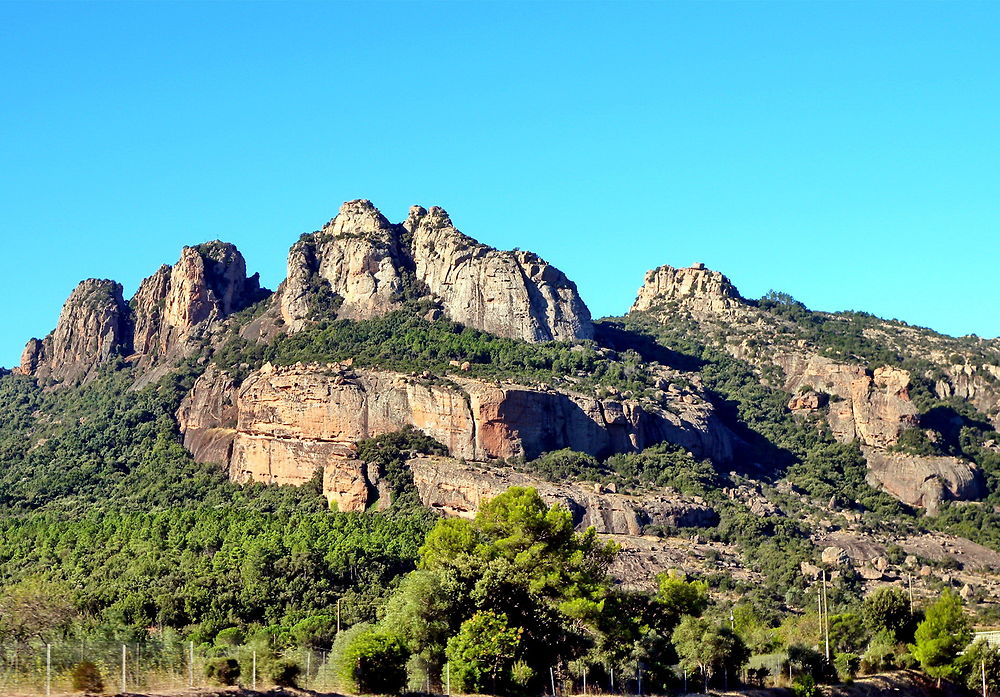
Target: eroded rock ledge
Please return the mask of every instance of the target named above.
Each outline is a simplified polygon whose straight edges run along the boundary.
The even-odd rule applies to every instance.
[[[330,486],[342,492],[333,498],[352,509],[369,503],[361,495],[376,482],[366,479],[353,458],[357,441],[413,425],[445,445],[452,457],[480,461],[521,457],[531,459],[547,451],[569,448],[601,457],[618,452],[638,451],[665,440],[682,446],[698,456],[726,463],[732,456],[731,434],[717,418],[711,405],[684,393],[668,409],[632,400],[613,400],[519,385],[456,377],[428,379],[396,372],[356,369],[349,362],[260,368],[237,386],[229,375],[210,366],[185,398],[177,415],[186,446],[199,461],[218,463],[226,467],[232,480],[300,484],[324,469]]]

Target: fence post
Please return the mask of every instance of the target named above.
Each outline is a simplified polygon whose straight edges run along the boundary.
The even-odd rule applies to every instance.
[[[256,649],[253,650],[252,667],[252,689],[256,691],[257,687],[257,679],[256,681],[257,673],[256,667],[257,665],[257,660]]]
[[[121,690],[123,694],[126,690],[126,646],[123,642],[122,647],[121,662]]]
[[[193,639],[189,643],[189,654],[188,667],[189,687],[192,688],[194,687],[194,658]]]
[[[51,644],[46,643],[46,697],[51,697]]]

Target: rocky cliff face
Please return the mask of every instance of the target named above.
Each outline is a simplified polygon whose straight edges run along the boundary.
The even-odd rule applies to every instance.
[[[969,402],[978,410],[989,417],[994,427],[1000,430],[1000,366],[992,364],[972,365],[962,362],[961,364],[948,364],[934,382],[934,392],[937,397],[944,400],[956,398]]]
[[[280,292],[281,317],[292,332],[302,328],[311,319],[335,314],[340,318],[363,319],[387,313],[405,300],[422,297],[438,301],[453,320],[502,336],[534,342],[585,339],[593,337],[590,315],[572,282],[564,274],[530,252],[503,252],[479,243],[456,230],[443,209],[413,207],[404,224],[392,225],[368,200],[345,202],[336,218],[319,231],[300,240],[289,253],[288,277]]]
[[[179,260],[173,267],[163,266],[154,274],[143,281],[130,304],[133,309],[135,327],[133,343],[142,367],[187,355],[195,347],[191,342],[206,328],[262,299],[268,293],[260,288],[258,275],[247,277],[245,259],[233,244],[216,241],[183,249]]]
[[[908,389],[911,377],[906,370],[884,366],[870,372],[860,365],[848,364],[805,352],[776,353],[773,361],[783,369],[785,377],[784,390],[798,396],[793,399],[792,408],[828,408],[828,421],[835,438],[843,443],[858,440],[866,446],[887,447],[895,444],[903,431],[918,425],[918,411],[910,399]],[[814,403],[804,404],[803,388],[809,390],[818,397]]]
[[[267,291],[260,289],[257,275],[247,277],[244,259],[234,245],[215,241],[194,247],[185,247],[177,264],[172,267],[165,265],[143,281],[129,304],[124,303],[121,285],[112,281],[91,279],[81,283],[66,301],[56,329],[45,340],[31,339],[23,352],[19,373],[71,384],[90,378],[102,363],[113,357],[129,357],[144,370],[161,363],[167,368],[199,346],[195,339],[223,319],[266,297]]]
[[[535,342],[557,340],[564,341],[591,338],[593,333],[588,310],[577,292],[576,286],[560,271],[532,253],[524,251],[503,252],[481,244],[459,232],[443,209],[434,206],[428,211],[420,207],[413,207],[404,226],[411,236],[416,277],[435,296],[441,298],[448,313],[454,320],[501,336]]]
[[[291,331],[298,331],[311,319],[317,319],[333,311],[340,318],[360,320],[382,315],[399,306],[405,289],[403,275],[407,264],[399,239],[399,231],[369,201],[352,201],[343,204],[338,215],[318,232],[305,236],[291,248],[288,260],[288,275],[280,293],[280,308],[282,317]],[[340,302],[339,309],[333,304]]]
[[[18,372],[48,380],[70,383],[83,381],[95,374],[102,363],[129,354],[131,345],[131,325],[128,310],[122,296],[122,285],[109,280],[88,279],[80,283],[72,292],[64,305],[56,327],[44,340],[31,339],[24,350]]]
[[[224,464],[234,480],[300,484],[333,460],[351,460],[356,441],[413,425],[445,445],[453,457],[479,461],[515,457],[534,458],[544,452],[567,447],[599,456],[639,450],[664,440],[678,444],[699,455],[724,463],[733,457],[730,432],[717,419],[711,406],[689,394],[680,396],[670,410],[630,400],[611,400],[516,385],[489,383],[465,378],[427,379],[386,371],[358,370],[344,363],[277,368],[269,365],[252,374],[237,388],[228,376],[212,367],[199,379],[177,413],[186,446],[198,460]],[[336,485],[354,492],[358,478],[351,476]]]

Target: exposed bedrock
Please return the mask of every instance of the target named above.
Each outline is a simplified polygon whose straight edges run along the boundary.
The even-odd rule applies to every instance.
[[[319,231],[305,236],[289,250],[287,281],[281,286],[278,304],[282,320],[291,331],[297,331],[314,319],[344,318],[364,319],[382,315],[399,307],[407,299],[425,298],[439,302],[453,320],[501,336],[534,342],[586,339],[593,337],[592,319],[574,284],[563,273],[534,254],[523,251],[501,251],[482,244],[456,230],[444,209],[414,206],[404,224],[391,224],[367,199],[345,202],[337,216]]]
[[[443,443],[453,457],[479,461],[515,457],[533,458],[547,451],[568,448],[600,456],[639,450],[662,441],[677,443],[697,455],[724,463],[732,457],[732,442],[728,430],[719,422],[710,404],[686,396],[669,410],[628,400],[611,400],[508,384],[490,383],[471,379],[431,380],[394,372],[355,369],[348,364],[299,365],[279,368],[268,364],[248,377],[239,387],[224,373],[211,366],[195,384],[177,413],[185,444],[198,460],[224,464],[234,480],[300,484],[333,459],[352,459],[356,441],[413,426]]]
[[[63,307],[55,329],[42,340],[34,338],[27,343],[18,369],[19,373],[71,384],[86,380],[94,375],[102,363],[128,354],[131,349],[131,326],[128,309],[122,297],[122,286],[112,280],[89,279],[80,283],[72,292]]]
[[[640,535],[646,526],[677,527],[704,527],[718,523],[718,514],[699,499],[660,491],[647,493],[641,496],[612,493],[595,484],[581,483],[554,483],[505,467],[495,467],[466,463],[443,457],[418,457],[408,461],[422,502],[430,508],[449,516],[472,517],[482,504],[513,486],[534,486],[546,503],[563,505],[570,511],[578,528],[593,527],[600,533]]]
[[[942,501],[951,500],[976,500],[986,495],[986,489],[982,476],[975,464],[959,458],[943,456],[919,456],[896,452],[889,452],[873,448],[863,448],[868,464],[868,481],[875,486],[880,486],[896,498],[910,505],[925,508],[928,516],[936,513]]]
[[[90,279],[79,284],[66,301],[56,327],[44,340],[31,339],[24,350],[19,373],[71,384],[85,380],[94,375],[102,364],[113,358],[126,358],[138,364],[144,372],[156,365],[169,369],[176,361],[203,347],[209,333],[220,321],[265,297],[269,292],[260,288],[257,275],[247,277],[244,259],[234,245],[216,241],[183,249],[179,260],[173,267],[164,265],[155,273],[142,281],[131,301],[126,304],[122,296],[122,286],[114,281]]]

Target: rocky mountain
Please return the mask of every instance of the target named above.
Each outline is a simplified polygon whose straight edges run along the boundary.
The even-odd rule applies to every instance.
[[[279,291],[281,317],[293,333],[334,308],[338,317],[357,320],[378,316],[401,306],[406,300],[421,298],[436,301],[453,320],[504,337],[532,342],[586,340],[593,336],[591,317],[574,284],[565,275],[533,253],[520,251],[503,252],[479,243],[456,230],[444,209],[414,206],[403,224],[392,224],[367,200],[345,202],[337,216],[319,231],[303,237],[289,252],[288,278]]]
[[[210,344],[209,333],[220,321],[266,297],[268,292],[260,287],[258,274],[247,278],[244,258],[234,245],[216,241],[183,249],[179,260],[173,267],[165,265],[141,283],[134,297],[126,304],[122,296],[122,286],[114,281],[90,279],[82,282],[67,299],[55,330],[44,339],[31,338],[24,351],[18,372],[49,382],[75,384],[93,377],[101,367],[113,359],[123,359],[136,364],[146,373],[156,365],[162,366],[159,375],[171,369],[177,361]]]
[[[402,492],[443,515],[470,516],[481,503],[511,486],[534,485],[547,501],[565,504],[578,524],[615,537],[627,550],[621,578],[632,585],[650,582],[644,565],[679,566],[707,574],[713,558],[746,582],[759,583],[768,576],[748,550],[784,534],[781,556],[815,565],[823,548],[836,548],[867,582],[897,582],[914,568],[881,560],[898,547],[932,560],[974,559],[983,562],[963,583],[982,587],[994,583],[999,560],[959,535],[980,539],[967,521],[992,521],[1000,492],[1000,351],[996,343],[972,337],[954,338],[861,313],[814,313],[783,293],[747,300],[726,277],[699,264],[686,268],[662,266],[648,272],[627,314],[594,323],[572,280],[530,251],[499,251],[460,233],[442,208],[414,206],[402,223],[392,223],[367,200],[348,201],[322,229],[302,236],[289,250],[286,279],[273,294],[263,289],[234,245],[217,241],[183,248],[179,260],[146,278],[128,303],[116,282],[89,279],[73,290],[51,335],[29,341],[16,373],[34,378],[52,402],[9,420],[26,449],[12,463],[59,442],[67,408],[50,406],[116,379],[133,394],[174,396],[161,404],[183,462],[208,465],[234,482],[320,487],[328,503],[340,511],[395,510]],[[364,443],[408,430],[434,438],[441,450],[402,449],[391,467],[365,456]],[[145,407],[129,417],[140,423],[153,419]],[[10,464],[11,482],[30,480]],[[88,415],[75,413],[67,423],[86,424]],[[928,533],[916,513],[941,529]],[[117,473],[128,457],[119,456],[109,467]]]
[[[89,279],[81,282],[71,293],[62,310],[56,328],[42,340],[35,338],[29,340],[23,352],[19,372],[48,380],[78,382],[92,375],[99,365],[117,357],[131,353],[131,325],[129,311],[122,297],[122,285],[110,280]]]

